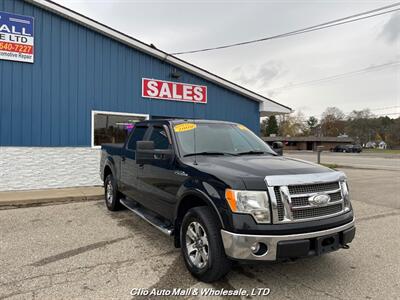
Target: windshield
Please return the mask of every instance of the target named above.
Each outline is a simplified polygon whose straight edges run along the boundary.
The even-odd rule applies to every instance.
[[[184,123],[173,126],[178,141],[178,145],[182,156],[187,156],[196,154],[224,155],[222,154],[233,155],[256,154],[275,154],[268,145],[247,128],[242,125],[238,124],[196,123]],[[195,146],[194,139],[196,139],[196,144]]]

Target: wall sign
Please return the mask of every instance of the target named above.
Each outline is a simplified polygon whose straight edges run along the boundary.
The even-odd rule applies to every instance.
[[[33,63],[34,61],[34,21],[33,17],[17,15],[0,11],[0,59],[5,60]]]
[[[205,86],[195,85],[191,84],[174,82],[143,78],[142,81],[142,97],[147,98],[151,98],[167,100],[200,103],[207,104],[207,87]]]

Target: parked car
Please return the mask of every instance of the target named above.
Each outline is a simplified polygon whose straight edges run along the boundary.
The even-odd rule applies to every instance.
[[[105,189],[105,204],[110,211],[115,211],[124,206],[166,234],[173,236],[175,246],[180,247],[187,269],[201,281],[212,282],[222,278],[230,269],[233,261],[272,261],[319,255],[347,247],[355,235],[354,218],[345,174],[310,162],[279,156],[263,141],[243,125],[227,122],[199,120],[151,120],[137,123],[124,145],[102,145],[100,171]],[[151,231],[146,231],[150,239]]]
[[[362,152],[362,147],[359,145],[348,144],[344,145],[339,145],[335,146],[332,150],[334,152],[352,153],[358,153]]]

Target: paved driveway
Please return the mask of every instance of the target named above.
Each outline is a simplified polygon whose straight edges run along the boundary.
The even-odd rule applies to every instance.
[[[130,292],[131,288],[199,288],[204,287],[232,289],[266,287],[271,289],[271,294],[265,299],[398,299],[399,292],[400,262],[398,252],[400,248],[399,230],[400,226],[399,188],[400,184],[397,171],[345,170],[349,175],[354,205],[357,217],[357,235],[349,250],[343,250],[323,256],[286,263],[269,263],[246,266],[238,266],[222,281],[209,285],[197,282],[185,269],[179,250],[173,247],[172,239],[164,235],[128,211],[113,213],[108,212],[101,201],[6,210],[0,211],[0,298],[19,299],[67,299],[76,298],[107,299],[112,298],[131,299]],[[179,299],[197,298],[186,296]]]

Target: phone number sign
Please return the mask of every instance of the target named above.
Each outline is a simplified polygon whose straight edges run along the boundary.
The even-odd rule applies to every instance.
[[[31,63],[34,63],[34,21],[33,17],[12,14],[0,11],[0,60],[7,60]]]

